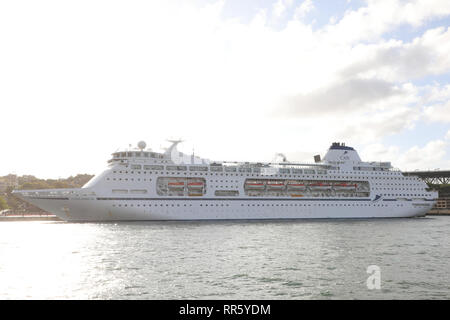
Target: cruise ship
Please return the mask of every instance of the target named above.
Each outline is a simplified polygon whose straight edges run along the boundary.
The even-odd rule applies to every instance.
[[[437,201],[437,192],[430,190],[424,182],[417,177],[403,175],[401,171],[393,168],[389,162],[363,162],[355,149],[338,142],[332,143],[324,157],[314,156],[314,162],[308,163],[289,162],[285,157],[279,162],[247,162],[213,161],[179,152],[176,147],[181,141],[172,139],[171,146],[163,152],[153,152],[142,140],[136,147],[114,152],[105,170],[91,179],[85,186],[76,189],[22,190],[13,191],[17,196],[67,221],[197,220],[261,219],[377,218],[422,217]]]

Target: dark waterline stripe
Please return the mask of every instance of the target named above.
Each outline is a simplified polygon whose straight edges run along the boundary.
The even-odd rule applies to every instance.
[[[249,201],[371,201],[371,199],[333,199],[327,198],[323,199],[319,198],[318,199],[314,198],[97,198],[97,200],[150,200],[154,201],[155,200],[159,201],[170,200],[184,201],[188,200],[207,201]]]
[[[52,200],[69,200],[69,198],[57,197],[28,197],[31,199],[37,199]]]

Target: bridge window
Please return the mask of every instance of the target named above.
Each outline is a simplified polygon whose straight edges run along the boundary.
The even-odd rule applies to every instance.
[[[186,171],[187,169],[187,167],[185,166],[166,166],[166,170],[171,171]]]
[[[163,170],[164,168],[164,166],[162,165],[144,165],[144,170]]]
[[[190,166],[189,169],[191,171],[208,171],[208,167],[204,166]]]

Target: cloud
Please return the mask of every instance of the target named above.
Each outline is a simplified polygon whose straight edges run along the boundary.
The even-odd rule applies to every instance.
[[[449,146],[449,142],[444,140],[434,140],[429,142],[423,147],[415,146],[409,149],[405,152],[399,154],[398,157],[394,158],[397,164],[406,170],[425,169],[448,168],[450,165],[450,161],[444,158],[446,157]]]
[[[372,105],[382,100],[386,100],[394,96],[405,94],[405,90],[391,83],[382,80],[372,79],[351,78],[349,79],[342,79],[325,88],[320,88],[308,94],[300,94],[287,100],[285,111],[278,111],[278,113],[287,116],[306,116],[313,115],[318,116],[323,113],[343,115],[356,110],[367,110],[367,107]]]
[[[361,41],[369,41],[380,40],[383,34],[399,26],[407,24],[416,27],[420,26],[432,18],[443,17],[450,14],[450,3],[446,0],[419,0],[407,2],[400,0],[369,0],[367,5],[356,10],[347,11],[342,19],[338,23],[326,26],[322,31],[324,37],[326,37],[330,42],[344,44],[342,43],[351,44]]]
[[[446,136],[445,138],[429,141],[425,146],[414,146],[406,150],[404,150],[397,146],[385,146],[382,144],[369,144],[362,150],[361,154],[363,161],[391,161],[394,167],[400,168],[403,171],[412,171],[417,169],[428,170],[441,169],[450,167],[450,161],[448,158],[448,153],[450,145],[450,141]]]
[[[424,111],[425,119],[432,122],[435,122],[450,123],[450,101],[446,101],[445,103],[437,104],[430,106],[424,107]]]
[[[20,125],[27,130],[4,142],[3,148],[16,156],[4,159],[3,171],[21,167],[24,172],[55,176],[80,172],[91,172],[92,162],[99,168],[103,167],[105,154],[119,146],[148,137],[148,145],[157,144],[169,135],[187,137],[196,143],[196,152],[207,151],[207,157],[232,160],[253,157],[257,160],[271,157],[275,151],[299,154],[298,150],[316,150],[317,146],[325,148],[336,138],[371,143],[378,142],[385,136],[414,126],[420,116],[431,121],[444,121],[437,112],[447,112],[449,97],[443,89],[432,85],[424,91],[431,97],[421,97],[419,88],[409,85],[410,79],[449,72],[449,29],[435,28],[408,43],[383,39],[385,33],[403,24],[419,26],[450,13],[449,1],[370,1],[358,10],[348,10],[340,19],[316,31],[301,18],[314,10],[314,1],[304,1],[294,8],[294,2],[280,0],[256,11],[247,24],[233,18],[222,18],[224,1],[214,1],[208,5],[196,6],[189,2],[135,1],[129,5],[114,1],[80,1],[76,4],[56,1],[0,2],[0,29],[9,31],[0,33],[0,104],[9,119],[20,119]],[[3,137],[17,130],[17,121],[5,121],[0,130]],[[38,154],[45,149],[48,157],[38,157],[30,164],[27,154]],[[278,27],[273,29],[272,18],[280,16]],[[255,123],[261,129],[255,146]],[[424,100],[423,109],[418,107]]]
[[[420,118],[420,109],[404,106],[394,108],[381,111],[373,112],[359,115],[348,120],[340,121],[339,122],[342,129],[338,131],[337,135],[357,142],[363,144],[372,143],[379,140],[387,136],[395,134],[407,129],[412,129],[414,125]]]
[[[277,0],[277,2],[273,4],[273,13],[275,17],[280,18],[293,3],[293,0]]]
[[[404,43],[401,41],[389,41],[374,45],[360,46],[355,49],[355,55],[360,57],[342,71],[342,76],[359,76],[374,77],[391,81],[403,81],[415,79],[430,75],[439,75],[450,71],[450,28],[446,29],[441,27],[426,31],[421,37],[415,38],[411,43]]]
[[[312,1],[313,0],[304,0],[300,5],[295,8],[294,17],[294,19],[301,19],[307,15],[308,13],[314,9],[314,5]]]
[[[429,122],[433,122],[450,123],[450,85],[442,85],[444,86],[437,85],[431,86],[427,86],[427,91],[424,95],[424,99],[423,115],[425,120]]]

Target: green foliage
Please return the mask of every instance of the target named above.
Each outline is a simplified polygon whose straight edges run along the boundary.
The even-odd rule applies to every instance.
[[[8,203],[6,201],[1,195],[0,198],[0,210],[10,209],[9,208]]]
[[[50,189],[73,188],[80,188],[90,180],[94,176],[86,174],[80,174],[76,176],[57,180],[53,179],[38,179],[34,177],[31,178],[29,177],[26,182],[19,178],[19,189],[23,190],[44,189]]]

